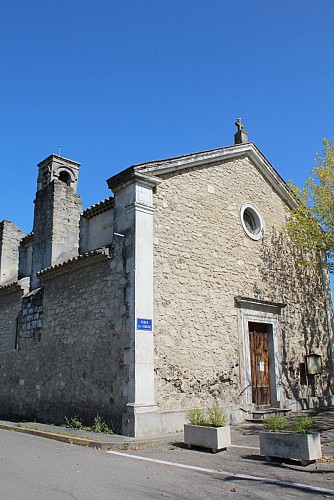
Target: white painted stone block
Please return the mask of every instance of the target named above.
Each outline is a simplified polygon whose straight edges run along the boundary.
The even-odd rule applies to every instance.
[[[185,444],[206,448],[210,448],[214,451],[224,449],[231,445],[230,426],[218,427],[201,426],[197,425],[185,424],[184,427],[184,440]]]
[[[293,459],[305,461],[313,461],[322,457],[320,437],[319,433],[300,434],[265,432],[259,432],[260,444],[260,454],[269,457],[276,457]]]

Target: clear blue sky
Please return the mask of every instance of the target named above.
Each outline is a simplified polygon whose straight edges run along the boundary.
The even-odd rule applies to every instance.
[[[78,189],[86,207],[110,195],[104,180],[131,164],[225,146],[233,143],[235,119],[241,116],[249,136],[286,180],[293,179],[301,185],[312,168],[314,155],[321,147],[321,138],[334,136],[333,98],[334,94],[334,0],[23,0],[0,0],[1,79],[0,220],[8,218],[28,233],[32,229],[33,202],[36,189],[37,163],[52,153],[58,153],[58,145],[62,144],[61,155],[82,163]]]

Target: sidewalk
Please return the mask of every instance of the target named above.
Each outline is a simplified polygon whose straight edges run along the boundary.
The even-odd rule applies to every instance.
[[[6,429],[40,436],[79,445],[103,449],[120,450],[149,448],[166,444],[183,443],[183,433],[160,435],[139,438],[135,438],[114,434],[108,434],[98,433],[48,424],[22,421],[20,422],[13,422],[0,420],[0,429]],[[292,414],[292,416],[303,415],[311,416],[315,421],[314,430],[320,432],[324,456],[334,456],[334,407],[328,407],[315,410],[305,410],[301,412]],[[263,424],[254,424],[245,422],[231,427],[232,431],[232,445],[253,448],[259,448],[259,439],[258,435],[259,431],[263,429]]]
[[[118,450],[139,449],[152,447],[170,443],[183,438],[183,433],[144,437],[140,438],[136,438],[114,434],[97,433],[78,429],[73,429],[55,425],[23,421],[19,422],[15,422],[0,420],[0,430],[4,429],[23,433],[27,433],[46,438],[83,446],[96,448],[106,450]]]

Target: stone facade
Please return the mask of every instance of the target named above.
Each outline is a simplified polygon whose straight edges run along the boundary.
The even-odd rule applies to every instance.
[[[236,303],[236,297],[256,298],[266,302],[287,304],[277,317],[280,327],[280,343],[278,347],[282,361],[282,372],[280,378],[280,401],[303,396],[328,396],[332,394],[329,384],[328,370],[332,370],[327,350],[328,342],[328,331],[325,293],[326,285],[320,266],[303,267],[279,234],[287,217],[286,204],[264,178],[249,158],[244,157],[237,160],[213,163],[210,167],[166,174],[155,196],[154,260],[155,336],[156,400],[160,408],[166,409],[201,406],[217,401],[224,406],[250,402],[244,381],[240,307]],[[266,230],[262,239],[255,241],[247,237],[240,221],[240,207],[247,201],[255,205],[263,218]],[[308,387],[300,372],[300,366],[309,352],[323,354],[326,370]]]
[[[108,180],[113,196],[81,212],[81,198],[76,194],[79,166],[77,162],[53,155],[39,164],[33,233],[26,235],[7,220],[0,224],[0,370],[3,382],[0,388],[0,409],[2,415],[16,414],[60,423],[75,414],[88,421],[100,414],[115,430],[134,436],[181,430],[187,409],[217,403],[228,411],[231,422],[239,421],[261,401],[254,391],[254,355],[250,340],[253,324],[265,330],[268,362],[260,359],[258,368],[261,376],[265,362],[268,381],[265,396],[271,405],[292,407],[333,403],[333,359],[332,306],[326,270],[318,256],[313,256],[314,266],[305,267],[300,262],[300,257],[284,237],[282,227],[294,202],[288,187],[254,144],[242,141],[235,146],[133,166]],[[316,356],[323,363],[320,372],[311,376],[306,369],[307,356]]]

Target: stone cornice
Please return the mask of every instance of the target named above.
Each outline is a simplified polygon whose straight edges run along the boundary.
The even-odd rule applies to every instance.
[[[155,177],[140,171],[136,166],[132,166],[107,180],[108,187],[114,192],[120,189],[125,187],[130,184],[135,183],[139,183],[149,187],[153,188],[159,184],[161,180]]]
[[[110,197],[96,204],[89,207],[85,210],[84,211],[82,215],[87,219],[89,219],[95,216],[112,209],[114,205],[114,197]]]
[[[280,313],[281,309],[286,307],[287,304],[283,303],[279,303],[248,297],[236,296],[235,299],[237,306],[246,309],[258,309],[256,310],[266,309],[276,313]]]
[[[229,146],[221,148],[183,155],[181,156],[147,162],[134,165],[131,168],[147,174],[154,173],[155,176],[184,169],[219,161],[222,159],[228,159],[242,156],[249,150],[254,148],[259,152],[254,143],[248,143],[244,144]]]
[[[18,293],[22,296],[24,292],[20,284],[16,281],[2,286],[0,286],[0,296],[7,295],[14,293]]]
[[[66,274],[71,271],[89,266],[93,264],[109,258],[109,253],[108,248],[104,247],[99,249],[88,252],[77,256],[63,263],[57,264],[48,268],[42,270],[36,275],[43,281],[47,281],[45,280],[52,279],[56,275]]]
[[[286,203],[289,208],[294,208],[297,202],[288,185],[257,147],[254,143],[250,142],[212,150],[189,154],[162,160],[152,161],[134,165],[126,169],[107,180],[108,187],[115,192],[120,189],[131,183],[141,181],[147,185],[154,187],[159,183],[159,177],[169,173],[180,173],[185,169],[189,169],[202,166],[203,168],[208,167],[213,163],[240,158],[247,156],[254,164],[263,176],[272,187]]]
[[[32,231],[31,233],[28,234],[21,239],[21,242],[24,244],[28,244],[32,242],[33,240],[34,235]]]
[[[135,211],[145,213],[150,215],[154,215],[155,209],[153,206],[140,202],[133,202],[125,207],[125,210],[127,214],[129,214]]]
[[[210,166],[213,162],[228,160],[248,156],[262,174],[273,188],[287,204],[291,209],[296,205],[296,201],[289,187],[275,169],[255,145],[254,143],[251,142],[192,154],[173,158],[134,165],[132,168],[144,174],[149,174],[158,177],[171,172],[181,172],[182,170],[200,166]]]
[[[72,166],[77,168],[80,167],[81,164],[73,160],[53,154],[52,154],[39,163],[36,165],[40,168],[46,164],[50,163],[50,161],[55,161],[62,164],[64,162],[67,164],[72,165]]]

